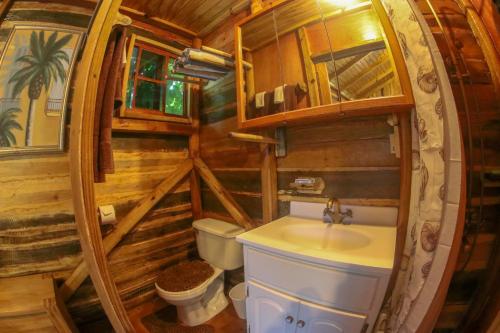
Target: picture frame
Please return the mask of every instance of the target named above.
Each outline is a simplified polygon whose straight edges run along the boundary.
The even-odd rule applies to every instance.
[[[64,152],[67,105],[73,71],[84,33],[83,29],[50,25],[41,25],[15,24],[12,29],[4,46],[0,59],[0,156],[25,154],[59,152]]]

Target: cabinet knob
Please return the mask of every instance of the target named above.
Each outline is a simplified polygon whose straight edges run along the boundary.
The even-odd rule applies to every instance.
[[[298,322],[297,320],[297,325],[299,328],[303,328],[305,326],[305,322],[303,320],[299,320]]]
[[[285,319],[285,320],[288,324],[292,324],[294,320],[295,319],[291,316],[287,316]]]

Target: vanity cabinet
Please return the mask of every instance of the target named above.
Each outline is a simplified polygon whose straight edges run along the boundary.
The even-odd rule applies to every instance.
[[[391,270],[343,264],[324,263],[266,249],[259,248],[244,244],[245,278],[247,289],[247,313],[248,333],[328,333],[337,332],[354,333],[371,331],[381,307],[390,276]]]
[[[273,290],[254,282],[248,282],[248,288],[247,309],[247,317],[250,324],[249,329],[250,332],[268,333],[326,333],[361,332],[365,323],[366,316],[336,310],[304,301]]]

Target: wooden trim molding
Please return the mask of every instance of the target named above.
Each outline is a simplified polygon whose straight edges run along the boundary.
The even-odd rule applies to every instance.
[[[6,15],[10,9],[14,1],[12,0],[3,0],[0,6],[0,23],[2,23]]]
[[[396,246],[393,270],[387,289],[387,296],[391,296],[398,275],[404,250],[408,226],[408,222],[410,209],[411,191],[412,165],[412,149],[410,115],[409,113],[400,113],[398,119],[398,126],[394,128],[399,128],[400,151],[400,195],[397,222]]]
[[[108,267],[101,234],[100,225],[97,216],[93,178],[93,134],[95,105],[101,68],[108,41],[121,4],[121,0],[102,0],[95,14],[94,19],[81,60],[77,67],[75,84],[78,88],[75,92],[72,104],[72,110],[70,140],[70,157],[72,193],[76,224],[79,234],[83,257],[101,304],[115,331],[119,333],[126,332],[134,332]]]

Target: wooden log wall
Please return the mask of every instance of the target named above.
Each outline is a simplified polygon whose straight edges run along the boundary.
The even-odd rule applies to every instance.
[[[57,276],[64,275],[65,271],[72,269],[80,261],[80,245],[75,225],[72,205],[69,163],[69,154],[65,153],[0,157],[0,277],[9,277],[46,272],[51,272]],[[0,50],[2,50],[14,24],[54,24],[71,27],[86,28],[92,13],[92,9],[45,2],[27,2],[15,1],[0,27]]]
[[[109,256],[110,268],[125,306],[129,309],[156,296],[154,283],[159,272],[169,266],[196,254],[196,248],[193,231],[189,178],[178,184],[172,194],[168,195],[156,205],[118,245]],[[115,133],[113,137],[113,146],[115,162],[115,174],[106,176],[106,182],[95,185],[98,205],[114,204],[118,221],[135,206],[137,202],[149,193],[183,161],[188,157],[188,138],[184,136],[155,136],[144,134],[121,134]],[[91,282],[87,279],[70,300],[68,307],[75,320],[80,323],[99,318],[103,313]],[[112,227],[104,227],[104,235]]]
[[[69,157],[66,153],[17,157],[0,157],[0,277],[9,277],[48,272],[58,278],[65,278],[81,260],[81,251],[73,213],[70,178]],[[174,192],[155,206],[109,256],[112,273],[126,307],[130,308],[155,296],[154,282],[161,269],[197,254],[192,227],[192,216],[189,179],[174,188]],[[113,145],[116,173],[108,176],[106,183],[96,185],[96,199],[98,205],[114,204],[118,220],[131,210],[138,201],[146,195],[184,160],[188,157],[188,136],[177,136],[113,133]],[[14,3],[0,29],[0,49],[4,45],[14,24],[53,24],[87,28],[93,8],[83,8],[47,2],[19,2]],[[87,279],[70,300],[68,306],[77,323],[87,322],[104,316],[90,279]],[[182,49],[192,42],[165,30],[160,31],[143,23],[137,23],[129,31]],[[103,236],[113,227],[103,226]]]

